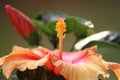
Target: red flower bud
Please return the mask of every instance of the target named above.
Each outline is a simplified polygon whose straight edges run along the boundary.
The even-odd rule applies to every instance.
[[[18,10],[9,5],[6,5],[5,7],[9,18],[16,31],[24,38],[31,44],[33,45],[34,43],[37,44],[39,43],[39,38],[36,30],[34,25],[30,19],[28,17]]]
[[[29,37],[30,36],[30,32],[34,32],[35,30],[34,26],[30,19],[21,12],[17,10],[9,5],[6,5],[5,7],[8,15],[12,24],[19,34],[24,37]]]

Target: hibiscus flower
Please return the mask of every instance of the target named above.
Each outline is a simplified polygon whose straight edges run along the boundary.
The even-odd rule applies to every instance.
[[[2,67],[3,73],[6,78],[9,79],[11,74],[15,68],[19,69],[21,71],[26,71],[24,70],[28,69],[32,70],[38,68],[38,66],[43,66],[47,68],[50,72],[51,70],[54,71],[59,77],[59,74],[63,76],[67,80],[97,80],[99,75],[101,74],[104,78],[109,78],[109,74],[108,71],[109,69],[113,70],[118,78],[118,80],[120,79],[120,64],[117,63],[107,62],[103,60],[101,55],[96,53],[97,48],[96,46],[88,48],[82,51],[74,52],[62,52],[62,59],[63,60],[59,59],[59,54],[58,56],[59,50],[52,51],[40,46],[31,50],[27,48],[17,47],[19,46],[15,46],[14,45],[13,50],[10,54],[6,56],[1,58],[0,60],[0,64]]]
[[[97,46],[94,46],[81,51],[71,52],[66,52],[62,51],[62,42],[65,37],[66,25],[63,18],[58,18],[58,21],[56,25],[57,36],[59,39],[59,49],[57,50],[50,50],[41,46],[39,46],[36,48],[31,49],[19,47],[18,46],[14,46],[11,53],[5,56],[0,58],[0,64],[2,68],[2,72],[4,76],[8,79],[10,78],[11,74],[15,68],[21,71],[24,71],[28,69],[31,70],[33,70],[41,66],[45,67],[48,71],[53,71],[57,76],[61,75],[67,80],[98,80],[98,75],[102,75],[105,78],[109,78],[110,74],[109,76],[108,70],[110,69],[113,70],[113,71],[116,75],[118,79],[119,80],[120,80],[120,64],[112,62],[108,62],[103,59],[101,55],[96,52],[97,50]]]

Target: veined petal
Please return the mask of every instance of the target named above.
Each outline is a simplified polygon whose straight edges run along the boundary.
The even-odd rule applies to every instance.
[[[70,56],[68,52],[67,54],[68,54],[67,56],[65,52],[63,52],[63,55],[67,57],[64,57],[63,56],[63,61],[53,56],[51,60],[52,60],[53,65],[55,65],[58,69],[61,75],[63,75],[66,79],[67,80],[96,80],[98,79],[98,75],[100,74],[104,77],[109,77],[109,74],[107,73],[108,67],[104,64],[104,60],[102,59],[101,55],[95,53],[96,48],[91,48],[87,49],[82,52],[80,50],[80,52],[79,56],[77,52],[76,54],[75,53],[73,54],[69,53],[71,54]],[[82,53],[85,51],[87,53]],[[77,54],[76,58],[73,57],[75,57],[74,54],[75,56]],[[76,59],[75,62],[74,61],[73,63],[74,59]],[[71,60],[73,61],[70,61]]]
[[[38,68],[38,66],[42,66],[48,61],[49,55],[50,54],[47,55],[41,59],[39,60],[29,60],[21,61],[18,63],[17,64],[16,68],[20,70],[21,71],[25,71],[26,69],[30,69],[30,70]]]
[[[10,54],[6,56],[1,58],[0,61],[0,63],[2,66],[3,73],[6,77],[8,79],[15,68],[17,68],[22,71],[26,70],[27,68],[30,69],[34,69],[38,67],[39,66],[41,66],[45,64],[45,63],[48,59],[48,57],[45,57],[41,59],[41,56],[37,55],[30,50],[29,49],[25,49],[20,47],[13,47],[13,50],[11,54],[10,52]]]

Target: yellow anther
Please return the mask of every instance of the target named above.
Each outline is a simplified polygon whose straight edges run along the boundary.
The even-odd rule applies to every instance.
[[[62,47],[63,39],[65,36],[65,34],[64,34],[66,31],[66,23],[64,22],[64,18],[58,18],[58,21],[56,25],[56,29],[55,29],[57,32],[57,36],[59,39],[59,57],[62,61]]]
[[[66,23],[64,22],[64,18],[58,18],[58,21],[56,25],[56,29],[55,29],[57,32],[57,37],[62,39],[62,38],[66,37],[65,36],[64,32],[66,32]]]

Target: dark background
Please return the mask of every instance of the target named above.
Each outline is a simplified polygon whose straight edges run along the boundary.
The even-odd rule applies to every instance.
[[[7,4],[9,4],[14,7],[20,10],[25,14],[31,18],[35,18],[36,16],[39,12],[48,11],[62,12],[67,13],[73,16],[77,16],[90,20],[94,23],[95,27],[94,30],[97,32],[105,30],[109,30],[113,31],[120,32],[120,0],[0,0],[0,56],[4,56],[2,55],[7,54],[10,52],[13,45],[17,45],[25,47],[30,47],[14,30],[12,27],[11,23],[10,23],[8,18],[6,14],[6,12],[4,6]]]

